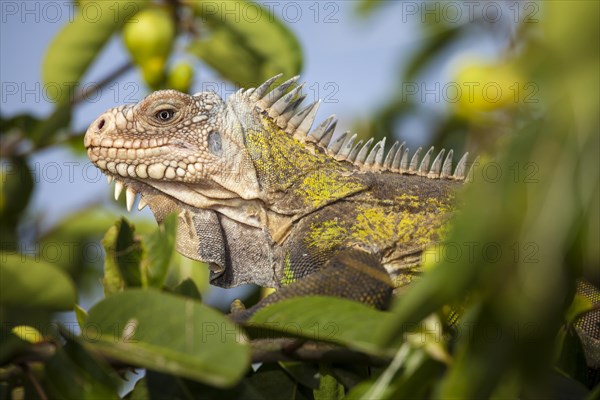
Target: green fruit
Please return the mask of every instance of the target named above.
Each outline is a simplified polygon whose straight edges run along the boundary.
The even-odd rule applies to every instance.
[[[162,80],[164,67],[172,48],[176,33],[176,29],[174,21],[167,9],[163,8],[151,8],[140,11],[130,21],[126,23],[123,29],[123,39],[126,47],[131,55],[134,62],[140,66],[145,80],[150,86],[154,88],[158,86]]]
[[[458,113],[469,118],[477,119],[480,113],[516,106],[521,102],[525,92],[523,79],[515,68],[510,64],[505,63],[499,64],[491,64],[479,61],[473,61],[459,70],[454,81],[460,90],[455,103]]]
[[[144,79],[148,86],[154,90],[159,89],[164,79],[165,59],[160,57],[154,57],[156,58],[149,59],[142,64],[141,65],[142,75]]]
[[[169,73],[168,78],[168,87],[185,93],[189,92],[191,84],[193,79],[194,73],[192,66],[188,63],[182,62],[173,67]]]

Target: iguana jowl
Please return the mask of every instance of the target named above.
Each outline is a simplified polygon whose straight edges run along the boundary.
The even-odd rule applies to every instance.
[[[411,157],[404,145],[397,142],[384,154],[385,138],[370,149],[373,139],[364,144],[346,132],[332,141],[336,121],[332,115],[311,131],[319,101],[302,108],[302,85],[294,87],[297,76],[270,90],[276,76],[255,89],[240,90],[225,101],[214,93],[200,93],[193,96],[169,90],[155,92],[137,104],[110,109],[92,123],[84,137],[89,159],[115,182],[115,198],[126,187],[127,208],[131,209],[137,194],[141,195],[138,208],[149,205],[158,222],[174,211],[179,215],[177,249],[182,255],[209,263],[211,284],[229,288],[246,282],[280,289],[264,300],[257,307],[288,297],[309,294],[335,295],[357,300],[379,307],[385,307],[393,288],[409,282],[415,274],[423,248],[440,240],[453,207],[454,192],[466,177],[466,155],[452,168],[453,152],[440,151],[433,161],[433,147],[420,159],[420,149]],[[242,320],[257,308],[253,308],[239,315]]]

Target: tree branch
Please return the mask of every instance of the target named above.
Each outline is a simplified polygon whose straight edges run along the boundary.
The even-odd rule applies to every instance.
[[[347,363],[368,365],[375,366],[385,366],[392,360],[388,358],[374,356],[364,353],[329,344],[285,338],[279,338],[277,339],[260,339],[254,340],[250,343],[252,350],[252,362],[264,362],[269,363],[273,362],[290,361],[320,362],[331,363]]]
[[[74,106],[80,103],[88,97],[104,87],[109,84],[123,74],[130,70],[133,66],[132,61],[128,61],[110,73],[100,80],[97,84],[92,86],[85,90],[79,91],[74,97],[72,101],[72,105]]]

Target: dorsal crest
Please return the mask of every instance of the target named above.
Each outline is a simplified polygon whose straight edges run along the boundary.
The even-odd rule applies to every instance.
[[[373,145],[374,139],[356,141],[357,135],[347,131],[333,139],[335,129],[337,122],[335,115],[329,116],[312,130],[321,101],[318,100],[306,106],[301,105],[306,96],[301,93],[304,84],[295,85],[300,76],[295,76],[272,89],[273,83],[283,75],[278,74],[257,87],[238,91],[235,95],[244,97],[269,116],[276,125],[287,133],[303,143],[321,148],[330,156],[337,160],[351,163],[361,171],[382,172],[387,171],[402,174],[418,175],[433,179],[449,179],[462,181],[471,176],[471,171],[467,172],[468,152],[463,155],[454,169],[452,164],[453,150],[446,152],[443,148],[434,158],[434,149],[433,145],[421,158],[421,146],[411,155],[404,142],[397,141],[385,152],[386,137]],[[471,167],[476,164],[476,160]]]

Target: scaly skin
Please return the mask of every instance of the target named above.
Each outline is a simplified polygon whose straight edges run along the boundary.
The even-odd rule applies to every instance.
[[[334,295],[353,299],[382,308],[386,306],[393,288],[409,283],[416,273],[422,250],[440,240],[453,209],[454,193],[464,178],[464,156],[454,175],[450,175],[451,152],[444,162],[441,154],[430,167],[430,151],[419,165],[416,155],[409,163],[407,151],[395,145],[383,161],[383,143],[378,143],[369,154],[368,147],[353,146],[353,140],[331,141],[334,123],[329,120],[306,136],[318,106],[299,109],[299,89],[286,92],[296,78],[267,93],[269,82],[255,90],[241,91],[224,101],[213,93],[202,93],[192,96],[170,90],[155,92],[137,104],[108,110],[92,123],[85,136],[85,146],[93,163],[116,182],[116,193],[126,186],[129,209],[137,193],[148,204],[159,223],[170,212],[179,214],[177,248],[184,256],[207,262],[211,270],[211,283],[226,288],[249,282],[280,289],[257,306],[237,316],[243,320],[265,304],[287,297],[309,294]]]
[[[225,102],[214,93],[201,93],[191,96],[171,90],[155,92],[134,106],[124,106],[108,110],[89,127],[84,139],[89,158],[108,176],[115,179],[116,197],[126,185],[129,210],[137,194],[142,195],[138,209],[148,204],[159,223],[171,212],[179,214],[177,249],[185,256],[209,263],[211,283],[226,288],[249,282],[280,289],[252,308],[233,314],[234,320],[245,321],[260,307],[289,297],[314,294],[340,296],[383,308],[387,305],[393,288],[408,284],[417,273],[422,251],[443,237],[448,217],[452,214],[454,193],[465,177],[465,156],[451,176],[452,151],[442,160],[443,152],[430,164],[430,150],[419,164],[417,153],[409,160],[407,151],[395,144],[383,160],[384,143],[380,142],[368,153],[370,143],[361,148],[347,133],[331,141],[335,124],[329,119],[307,135],[319,104],[299,110],[301,86],[286,94],[296,77],[267,93],[273,79],[257,88],[238,92]],[[585,346],[590,373],[599,378],[600,313],[597,308],[577,322],[576,328]],[[600,306],[600,292],[591,285],[581,282],[578,288],[596,307]]]

